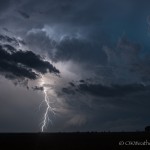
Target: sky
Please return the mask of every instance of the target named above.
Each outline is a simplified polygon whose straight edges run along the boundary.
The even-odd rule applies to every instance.
[[[150,70],[149,66],[150,62],[150,47],[149,43],[150,37],[150,2],[147,0],[83,0],[25,0],[1,0],[0,9],[0,132],[60,132],[93,131],[140,131],[144,130],[145,126],[150,125],[150,75],[149,77]]]

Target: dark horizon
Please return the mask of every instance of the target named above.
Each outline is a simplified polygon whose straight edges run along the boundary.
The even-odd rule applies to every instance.
[[[37,150],[44,149],[56,149],[54,150],[66,148],[67,149],[93,149],[97,150],[102,149],[115,149],[113,150],[120,149],[125,149],[127,150],[132,148],[137,149],[142,148],[148,148],[150,145],[149,136],[150,138],[149,133],[145,132],[130,132],[126,133],[122,132],[117,133],[112,133],[106,132],[108,133],[54,133],[48,134],[44,133],[30,134],[24,133],[26,134],[9,134],[3,133],[5,134],[0,134],[0,148],[6,149],[12,147],[16,149],[33,149]]]

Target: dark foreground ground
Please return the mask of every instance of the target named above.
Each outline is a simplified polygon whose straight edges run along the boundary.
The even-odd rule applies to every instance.
[[[91,132],[89,133],[1,133],[0,136],[0,150],[11,149],[11,150],[20,149],[20,150],[24,149],[29,150],[27,149],[38,150],[53,150],[57,149],[61,150],[66,149],[73,150],[77,150],[81,149],[84,150],[88,149],[93,150],[113,150],[119,149],[123,150],[134,149],[139,149],[143,150],[145,149],[150,150],[150,133],[142,132],[128,132],[130,133],[124,132],[115,133],[109,132],[105,133],[99,133]]]

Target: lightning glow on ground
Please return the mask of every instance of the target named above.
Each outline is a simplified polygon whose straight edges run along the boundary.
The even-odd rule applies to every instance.
[[[48,113],[50,112],[54,114],[55,116],[55,112],[54,109],[51,105],[50,99],[49,99],[48,95],[48,91],[49,89],[48,88],[43,86],[44,89],[43,88],[44,96],[44,101],[46,105],[46,108],[42,123],[41,131],[44,132],[44,130],[46,127],[49,121],[52,123],[52,121],[53,120],[49,119]],[[44,81],[43,75],[41,81],[42,79],[42,85],[44,85],[45,82]]]

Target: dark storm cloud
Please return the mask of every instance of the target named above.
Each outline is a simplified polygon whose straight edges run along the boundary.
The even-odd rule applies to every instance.
[[[75,84],[71,82],[69,84],[73,87],[75,87]]]
[[[107,6],[109,4],[105,4],[104,5],[105,1],[100,1],[96,0],[92,1],[91,0],[83,1],[78,0],[76,1],[71,1],[65,0],[61,1],[57,0],[46,0],[42,1],[32,0],[28,0],[26,1],[14,2],[14,5],[10,8],[8,10],[4,11],[7,15],[3,16],[1,24],[6,27],[8,27],[11,31],[11,29],[16,32],[18,31],[18,32],[22,34],[22,36],[28,31],[33,28],[40,28],[44,26],[45,25],[58,25],[58,24],[63,27],[63,26],[68,25],[68,29],[76,28],[80,30],[84,30],[87,33],[92,33],[93,30],[96,30],[97,33],[102,30],[99,27],[103,21],[103,18],[105,21],[105,14],[107,11],[103,13],[105,10],[103,5]],[[23,19],[19,16],[17,11],[15,10],[21,10],[21,16],[27,18],[28,16],[32,19]],[[16,31],[15,27],[18,27],[18,30]],[[98,37],[97,35],[93,34],[93,35]],[[12,24],[12,26],[9,25]]]
[[[18,11],[18,12],[23,18],[28,19],[31,17],[26,13],[19,10]]]
[[[54,61],[65,60],[73,60],[83,62],[87,62],[87,61],[91,63],[94,62],[94,63],[98,63],[102,64],[105,63],[106,57],[105,53],[101,50],[101,46],[98,44],[94,43],[90,43],[90,42],[78,39],[66,39],[60,43],[57,48],[59,49],[56,51]]]
[[[13,5],[12,6],[12,7],[14,11],[9,12],[10,11],[5,11],[9,13],[6,16],[8,24],[9,20],[10,17],[10,22],[12,17],[16,22],[13,23],[21,29],[22,26],[22,30],[28,30],[32,28],[44,26],[42,25],[47,24],[52,25],[59,24],[63,25],[65,24],[69,25],[69,28],[76,27],[81,28],[85,28],[86,32],[90,32],[91,34],[94,29],[96,32],[96,36],[105,28],[102,28],[106,25],[101,23],[111,16],[112,18],[112,15],[117,16],[124,13],[125,12],[131,12],[129,11],[132,5],[133,5],[133,10],[136,9],[135,11],[138,12],[142,12],[144,11],[139,11],[139,6],[144,5],[143,8],[145,7],[144,2],[138,2],[122,0],[121,1],[117,0],[105,1],[107,0],[92,0],[82,1],[78,0],[74,1],[70,0],[61,0],[63,1],[57,0],[46,0],[42,1],[38,0],[17,1],[15,0]],[[21,10],[21,15],[22,13],[25,18],[30,15],[32,19],[27,23],[25,20],[19,20],[19,19],[16,14],[16,10]],[[4,3],[8,4],[7,0],[3,2]]]
[[[11,55],[12,59],[11,61],[14,61],[16,63],[20,63],[30,68],[34,69],[39,72],[43,74],[49,72],[56,73],[56,74],[60,72],[51,64],[47,61],[43,61],[41,57],[39,56],[41,55],[37,55],[35,54],[31,51],[27,51],[23,52],[24,51],[19,51]]]
[[[43,75],[48,70],[54,73],[58,73],[57,69],[53,67],[50,63],[45,61],[34,52],[39,52],[40,55],[48,54],[50,59],[58,64],[63,64],[60,68],[65,75],[59,81],[55,81],[54,85],[47,84],[51,78],[45,80],[48,81],[41,87],[32,85],[32,89],[42,91],[44,87],[53,90],[49,94],[51,100],[55,100],[60,103],[58,110],[61,117],[55,118],[54,126],[49,126],[48,131],[75,131],[79,130],[86,131],[90,130],[107,131],[116,128],[117,131],[131,129],[135,130],[135,126],[142,128],[142,126],[149,123],[149,96],[150,90],[149,83],[150,79],[149,75],[150,71],[149,67],[150,61],[148,57],[149,38],[147,35],[146,19],[149,12],[150,2],[137,0],[88,0],[84,1],[78,0],[17,0],[2,0],[0,7],[0,25],[6,29],[5,32],[10,31],[23,38],[26,38],[26,45],[31,51],[24,51],[17,49],[14,45],[19,46],[18,41],[9,37],[5,37],[6,43],[0,47],[0,55],[4,55],[0,61],[0,66],[1,74],[10,79],[20,78],[35,79],[42,73]],[[13,98],[6,93],[6,99],[4,99],[2,90],[8,92],[9,80],[1,85],[1,99],[8,100]],[[30,90],[26,91],[31,92],[31,100],[43,99],[43,95],[39,98],[40,96],[32,97],[33,93],[37,93]],[[13,131],[18,130],[15,125],[20,119],[14,119],[14,126]],[[18,98],[18,93],[22,96],[19,92],[13,91],[14,99]],[[23,126],[23,130],[34,130],[34,128]],[[32,114],[33,108],[29,109],[25,107],[29,114]],[[12,130],[9,124],[6,131]],[[91,78],[91,82],[87,82],[86,78]],[[121,37],[124,32],[127,38]],[[22,123],[29,121],[27,117]],[[65,86],[65,82],[69,83],[68,87]],[[26,102],[27,96],[23,96]],[[55,92],[57,96],[51,95]],[[7,105],[2,108],[9,108]],[[80,80],[77,84],[75,80]],[[57,95],[57,91],[61,93]],[[12,87],[15,91],[16,88]]]
[[[67,94],[73,94],[74,96],[75,93],[76,92],[71,89],[67,88],[63,88],[62,91],[63,92]]]
[[[148,52],[145,56],[144,51],[144,50],[141,44],[138,43],[131,40],[125,36],[122,36],[118,41],[116,45],[117,46],[110,47],[112,46],[104,46],[103,49],[105,52],[107,56],[107,65],[103,66],[104,67],[100,66],[101,67],[97,68],[97,73],[107,79],[105,80],[104,78],[103,81],[105,81],[109,79],[112,80],[108,83],[126,84],[135,83],[147,82],[147,85],[150,80],[149,75],[148,75],[150,70],[148,66],[149,62],[149,60],[148,58],[150,54]]]
[[[54,26],[59,24],[59,28],[63,29],[67,25],[66,30],[64,30],[64,35],[67,30],[71,33],[76,32],[81,30],[86,37],[86,34],[91,34],[88,37],[88,41],[86,40],[75,38],[77,37],[70,38],[70,36],[59,43],[58,45],[57,41],[55,45],[57,50],[54,58],[52,55],[52,46],[50,43],[54,42],[55,43],[54,39],[46,39],[47,37],[42,32],[31,36],[27,36],[27,41],[35,45],[35,44],[43,50],[44,48],[49,54],[50,58],[54,61],[68,60],[72,59],[77,61],[82,60],[88,63],[88,62],[105,63],[106,61],[106,57],[105,53],[101,50],[104,43],[111,44],[106,41],[110,38],[104,38],[105,34],[107,35],[109,31],[106,31],[110,28],[106,25],[105,20],[109,15],[107,14],[118,14],[118,12],[112,10],[121,10],[120,8],[128,6],[131,2],[127,1],[123,7],[124,0],[121,2],[115,0],[109,1],[100,0],[100,1],[96,0],[92,1],[90,0],[86,1],[71,1],[65,0],[61,1],[59,0],[55,0],[47,1],[49,0],[39,1],[32,0],[25,3],[21,2],[18,9],[22,12],[32,16],[32,19],[28,23],[23,21],[21,26],[20,24],[21,20],[18,25],[21,27],[28,28],[27,31],[31,29],[35,29],[35,26],[37,26],[37,29],[41,29],[45,25]],[[16,23],[20,19],[16,18],[17,19]],[[115,19],[109,18],[113,21]],[[58,33],[56,32],[56,36],[59,32],[58,28]],[[127,9],[121,11],[127,11]],[[73,31],[74,29],[75,27],[76,31]],[[104,23],[103,21],[104,18]],[[110,23],[112,22],[107,22]]]
[[[47,0],[41,1],[37,1],[33,0],[29,2],[22,6],[22,9],[26,9],[27,10],[31,13],[35,13],[38,16],[46,20],[47,16],[52,22],[59,23],[64,22],[68,23],[81,25],[84,24],[84,25],[88,23],[92,24],[96,21],[100,19],[101,22],[101,18],[99,13],[97,13],[97,9],[95,9],[95,4],[99,5],[99,4],[98,0],[97,2],[86,1],[86,3],[83,1],[78,1],[80,0],[75,1],[69,0],[71,1],[65,0],[61,0],[63,1],[57,0],[53,0],[49,1]],[[81,7],[78,7],[79,6]]]
[[[51,23],[49,22],[56,23],[65,23],[70,24],[73,26],[77,25],[78,26],[92,26],[94,25],[98,30],[98,25],[101,25],[101,21],[106,20],[106,18],[111,16],[116,17],[112,15],[120,16],[125,13],[130,13],[130,11],[131,7],[133,12],[138,12],[142,8],[144,9],[145,7],[149,2],[146,3],[138,1],[130,0],[132,1],[126,0],[120,0],[122,1],[116,0],[110,0],[112,1],[104,0],[90,0],[82,1],[78,0],[74,1],[70,0],[46,0],[42,1],[32,0],[31,1],[27,1],[27,3],[23,4],[21,8],[24,10],[28,11],[28,12],[33,14],[40,19],[45,21],[45,23]]]
[[[145,86],[141,84],[135,84],[119,85],[114,85],[108,86],[100,84],[95,84],[84,82],[86,83],[81,83],[74,88],[70,87],[66,88],[63,88],[62,91],[63,92],[67,94],[75,94],[75,92],[79,92],[83,94],[89,94],[94,96],[110,98],[119,97],[123,97],[128,95],[137,93],[138,92],[148,91],[150,90],[150,86]]]
[[[16,43],[14,44],[19,45],[19,43],[14,37],[10,37],[5,35],[0,35],[0,40],[3,42]]]
[[[143,91],[150,90],[150,86],[146,87],[142,85],[135,84],[127,85],[112,85],[111,87],[105,86],[98,84],[80,84],[79,87],[79,91],[91,94],[96,96],[105,97],[120,97],[125,96],[129,94],[135,93]]]
[[[75,39],[77,38],[70,39],[66,37],[57,45],[56,41],[52,41],[47,37],[41,36],[40,37],[41,33],[33,35],[28,39],[34,39],[34,35],[38,35],[39,39],[37,40],[38,41],[34,40],[33,41],[34,45],[38,44],[41,40],[41,45],[40,45],[42,50],[47,50],[48,48],[46,42],[51,47],[48,52],[49,52],[49,55],[52,60],[57,62],[62,61],[73,60],[76,62],[80,62],[80,64],[84,63],[84,64],[88,66],[81,71],[86,73],[87,70],[91,70],[94,74],[95,73],[97,78],[101,77],[102,79],[101,83],[117,84],[124,83],[122,84],[140,83],[144,81],[149,81],[149,72],[150,70],[148,66],[150,61],[149,57],[144,55],[141,58],[142,50],[143,52],[142,46],[138,43],[132,41],[128,38],[125,36],[120,37],[116,45],[112,47],[108,45],[101,47],[101,44],[99,44],[82,39]],[[55,44],[55,51],[53,56],[53,49],[51,52],[52,47],[51,43]],[[44,35],[44,31],[43,34],[41,35]],[[32,48],[35,49],[34,47]]]
[[[128,13],[129,8],[133,10],[129,14],[133,14],[139,10],[140,2],[137,2],[137,5],[133,0],[132,2],[123,0],[120,2],[116,0],[111,1],[97,0],[91,1],[89,0],[85,2],[83,1],[52,1],[45,1],[45,4],[40,4],[43,2],[39,2],[34,6],[30,7],[34,7],[33,11],[39,10],[42,16],[38,16],[38,13],[35,15],[37,20],[43,19],[45,24],[50,27],[53,33],[49,32],[44,26],[40,28],[31,28],[39,31],[30,33],[26,37],[27,43],[34,49],[41,49],[41,53],[42,51],[48,52],[50,58],[55,62],[72,60],[76,62],[81,62],[88,66],[86,69],[89,68],[97,73],[98,68],[97,70],[96,66],[101,65],[105,65],[109,59],[117,63],[113,65],[109,62],[109,65],[104,67],[113,66],[115,69],[112,72],[116,69],[121,70],[119,73],[123,74],[123,71],[128,73],[127,77],[131,78],[130,82],[134,77],[133,73],[130,72],[135,72],[134,68],[134,64],[136,65],[140,58],[139,57],[141,50],[138,46],[139,45],[134,43],[134,40],[129,41],[125,40],[114,48],[114,44],[113,42],[122,36],[122,33],[128,31],[128,25],[131,26],[130,21],[125,19],[123,16],[124,12]],[[105,46],[109,48],[112,48],[109,52],[105,50]],[[54,39],[57,35],[61,40]],[[98,74],[102,74],[103,71],[100,70]],[[120,16],[116,20],[115,16]],[[76,35],[78,32],[81,37]],[[136,26],[138,26],[138,22],[136,22]],[[126,65],[122,65],[125,61]],[[110,76],[114,76],[113,72]],[[32,3],[36,3],[33,0]],[[81,7],[75,7],[79,5]],[[129,17],[130,19],[130,15],[126,15]],[[113,39],[110,39],[112,35]],[[96,64],[95,66],[90,64]],[[139,21],[138,18],[136,21]],[[23,7],[27,7],[28,5]],[[99,18],[103,18],[102,20]],[[120,26],[120,22],[122,23]],[[129,4],[132,3],[132,5]],[[127,26],[124,25],[127,24]]]
[[[54,66],[47,61],[42,60],[42,58],[38,55],[34,53],[31,51],[24,51],[15,49],[11,44],[13,42],[17,43],[18,45],[18,41],[14,38],[14,39],[7,36],[0,35],[0,40],[4,42],[5,41],[9,43],[10,43],[10,45],[8,44],[4,44],[0,45],[0,72],[6,76],[8,78],[15,78],[15,76],[18,77],[23,78],[36,79],[39,75],[39,73],[44,74],[48,72],[54,73],[58,74],[59,72]],[[36,72],[33,71],[35,70]]]
[[[45,32],[46,31],[39,31],[36,33],[31,33],[27,36],[26,41],[32,49],[38,49],[39,51],[43,50],[42,51],[48,52],[50,58],[55,62],[72,60],[82,62],[92,63],[96,63],[105,64],[107,59],[107,57],[105,53],[102,49],[102,41],[99,42],[95,41],[89,41],[91,40],[76,37],[76,35],[66,35],[62,33],[59,38],[63,37],[63,39],[59,41],[56,41],[58,40],[47,36]],[[38,47],[35,46],[38,45]]]
[[[40,86],[36,86],[31,88],[35,91],[43,91],[44,89],[44,88]]]
[[[5,10],[9,5],[11,0],[1,0],[0,10],[1,12]]]

